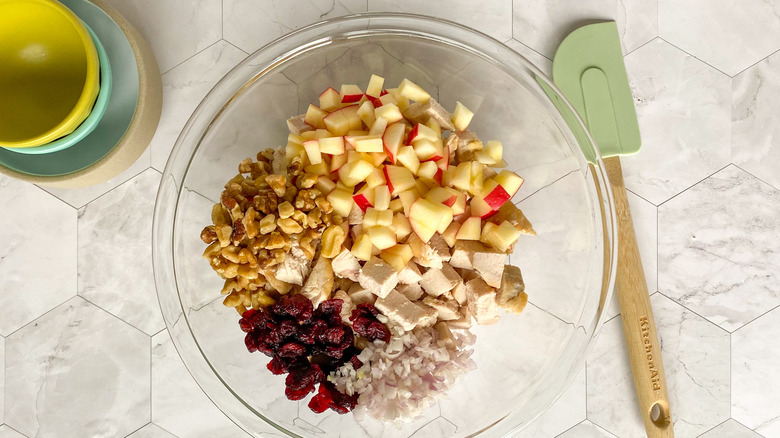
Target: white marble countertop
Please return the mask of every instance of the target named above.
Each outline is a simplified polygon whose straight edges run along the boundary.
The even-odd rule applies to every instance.
[[[615,19],[618,23],[643,138],[642,152],[622,160],[660,337],[678,437],[735,438],[780,437],[780,348],[774,347],[780,327],[780,150],[780,32],[780,0],[581,0],[577,1],[469,0],[419,2],[408,0],[109,0],[151,42],[163,73],[164,105],[160,127],[148,151],[128,170],[112,181],[83,190],[50,190],[0,176],[0,363],[6,367],[0,378],[0,437],[243,437],[247,436],[210,403],[186,371],[166,332],[156,299],[151,266],[151,216],[160,173],[181,127],[210,87],[249,53],[288,31],[323,18],[371,9],[437,14],[491,34],[548,71],[555,47],[567,33],[586,19]],[[521,435],[525,437],[643,437],[619,316],[614,308],[587,366],[559,401]]]

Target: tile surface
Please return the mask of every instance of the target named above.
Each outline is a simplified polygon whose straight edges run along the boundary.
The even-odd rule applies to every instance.
[[[166,430],[180,437],[227,438],[249,437],[221,412],[206,396],[186,369],[166,331],[164,331],[152,337],[152,421]]]
[[[594,424],[587,420],[586,420],[561,434],[556,438],[615,438],[615,436],[602,428]]]
[[[166,73],[162,76],[163,90],[163,106],[161,118],[157,131],[150,145],[152,166],[158,170],[163,171],[169,155],[182,129],[194,110],[208,92],[228,71],[246,57],[246,53],[224,41],[219,41]]]
[[[696,436],[727,419],[730,411],[729,400],[729,338],[728,333],[677,304],[657,292],[651,297],[651,301],[661,345],[675,432],[679,436]],[[634,437],[643,435],[644,429],[639,413],[620,318],[616,317],[606,323],[588,362],[588,419],[599,426],[620,437]]]
[[[158,426],[153,423],[150,423],[128,436],[128,438],[176,438],[176,436],[168,432],[162,428]]]
[[[733,162],[776,188],[780,189],[780,175],[777,171],[777,163],[780,159],[780,125],[777,121],[777,115],[780,110],[780,101],[776,98],[780,92],[780,53],[776,53],[735,77],[732,86],[732,158]]]
[[[75,297],[9,337],[6,346],[6,399],[14,401],[6,407],[6,424],[29,436],[83,437],[88,436],[125,436],[149,421],[150,373],[149,337],[79,297]]]
[[[84,207],[79,212],[79,233],[78,256],[79,269],[78,294],[150,335],[164,328],[153,279],[151,253],[151,234],[154,199],[160,179],[160,174],[151,168],[140,175]]]
[[[13,429],[6,425],[0,425],[0,438],[26,438],[25,436]]]
[[[5,377],[5,373],[4,369],[5,365],[5,338],[0,337],[0,363],[3,367],[3,371],[0,375],[0,424],[2,424],[4,419],[4,413],[5,409],[4,407]]]
[[[736,74],[780,48],[780,4],[774,1],[754,0],[720,0],[707,7],[699,0],[658,0],[659,34],[664,39],[730,75]]]
[[[550,437],[555,436],[584,420],[586,415],[585,396],[586,388],[585,367],[577,376],[570,386],[552,406],[532,423],[518,434],[517,437],[530,438],[545,436]]]
[[[359,12],[365,12],[366,4],[364,0],[308,0],[296,3],[296,7],[290,7],[288,2],[284,0],[223,0],[223,11],[224,38],[250,54],[272,41],[296,29],[318,21]]]
[[[735,332],[732,336],[732,413],[734,419],[767,437],[780,436],[780,418],[776,408],[780,403],[780,381],[776,378],[780,370],[780,351],[776,348],[767,348],[767,345],[776,345],[776,334],[780,326],[780,309],[776,309]]]
[[[155,54],[160,72],[164,73],[217,41],[222,37],[221,8],[221,2],[217,0],[168,0],[164,2],[153,0],[106,0],[109,4],[115,8],[137,28],[150,45]]]
[[[58,199],[32,185],[20,182],[0,175],[0,215],[3,225],[0,229],[0,277],[2,284],[0,291],[0,335],[6,336],[75,295],[76,277],[76,211]]]
[[[659,208],[659,291],[724,328],[733,331],[758,316],[780,304],[780,291],[777,287],[780,253],[773,241],[780,232],[780,192],[734,166],[729,166]]]
[[[621,159],[627,188],[657,205],[675,195],[728,164],[730,159],[730,79],[723,74],[661,40],[657,39],[627,56],[625,61],[637,113],[642,140],[642,148],[638,154]]]
[[[594,0],[578,1],[575,7],[569,2],[564,0],[537,2],[514,0],[513,15],[514,19],[513,30],[513,37],[552,59],[559,44],[571,31],[585,24],[610,20],[616,21],[624,52],[630,52],[657,36],[657,0],[650,0],[638,2],[614,0]]]
[[[762,436],[741,424],[731,419],[730,419],[725,422],[712,429],[706,433],[700,436],[700,438],[760,438]]]

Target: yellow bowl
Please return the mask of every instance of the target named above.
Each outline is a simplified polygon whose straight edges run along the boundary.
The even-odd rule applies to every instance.
[[[44,145],[75,130],[90,114],[99,90],[99,62],[96,48],[88,31],[79,18],[63,5],[53,0],[0,0],[0,97],[0,147],[31,147]]]

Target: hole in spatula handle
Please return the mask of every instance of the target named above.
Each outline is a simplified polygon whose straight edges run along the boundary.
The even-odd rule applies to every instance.
[[[651,406],[649,414],[652,421],[656,426],[660,427],[664,427],[670,424],[670,412],[668,403],[664,401],[657,401]]]

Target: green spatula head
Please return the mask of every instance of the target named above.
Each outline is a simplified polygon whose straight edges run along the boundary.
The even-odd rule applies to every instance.
[[[636,114],[624,64],[616,23],[612,21],[583,26],[566,37],[559,47],[555,55],[553,65],[553,81],[569,100],[586,123],[591,134],[595,140],[602,157],[633,154],[639,151],[641,143]]]

